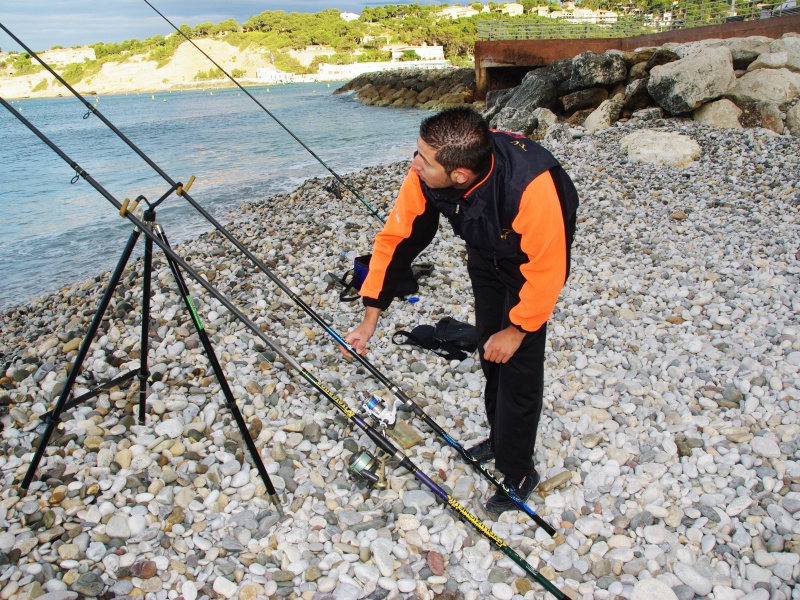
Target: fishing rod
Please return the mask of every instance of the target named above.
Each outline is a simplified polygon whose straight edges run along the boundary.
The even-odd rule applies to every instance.
[[[173,29],[190,43],[212,63],[243,92],[250,98],[282,128],[320,163],[327,171],[331,173],[337,182],[351,192],[367,209],[371,214],[379,220],[382,225],[386,222],[371,205],[351,186],[346,182],[313,151],[301,140],[282,122],[233,77],[173,23],[148,0],[142,0],[168,23]]]
[[[188,202],[211,224],[238,249],[345,350],[366,369],[402,403],[406,409],[412,412],[426,424],[497,489],[501,491],[520,509],[527,514],[553,538],[556,534],[555,529],[543,519],[509,487],[502,482],[486,467],[474,458],[443,429],[395,383],[378,370],[367,358],[357,353],[354,348],[303,300],[282,281],[271,270],[197,202],[191,196],[186,189],[179,195]],[[95,115],[171,186],[178,185],[158,165],[102,114],[100,110],[78,92],[0,22],[0,27],[41,64],[80,101],[86,106],[90,113]]]
[[[292,356],[262,331],[227,298],[182,259],[161,236],[151,230],[133,212],[136,206],[130,206],[127,199],[121,203],[66,154],[54,143],[1,97],[0,103],[72,168],[78,178],[82,178],[89,183],[118,210],[121,215],[132,223],[204,288],[219,301],[255,335],[266,344],[289,365],[358,427],[388,456],[397,459],[400,465],[405,468],[453,510],[460,515],[502,552],[549,592],[560,600],[568,600],[567,596],[494,533],[428,476],[407,456],[389,440],[372,427],[329,388],[306,369]],[[173,191],[180,195],[185,193],[183,184],[178,183],[162,197],[169,196]]]

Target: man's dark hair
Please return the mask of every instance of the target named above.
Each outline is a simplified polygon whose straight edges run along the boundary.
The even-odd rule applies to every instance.
[[[443,166],[448,174],[458,168],[466,168],[478,173],[486,169],[491,161],[493,143],[488,124],[480,114],[469,108],[451,108],[440,112],[423,120],[420,127],[420,138],[436,151],[436,161]]]

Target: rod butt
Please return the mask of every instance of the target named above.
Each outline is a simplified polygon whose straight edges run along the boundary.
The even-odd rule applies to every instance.
[[[282,517],[285,515],[282,508],[281,501],[277,493],[275,494],[270,494],[269,497],[271,501],[274,505],[279,515]]]

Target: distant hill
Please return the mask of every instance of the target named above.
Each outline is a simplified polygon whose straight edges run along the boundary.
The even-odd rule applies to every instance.
[[[81,93],[93,93],[102,94],[165,90],[177,87],[201,84],[211,76],[224,76],[214,73],[215,67],[191,44],[185,42],[179,46],[168,62],[160,67],[158,61],[141,54],[130,56],[126,60],[103,63],[96,72],[91,73],[75,82],[69,80],[64,71],[69,69],[57,69],[63,77]],[[227,71],[255,78],[257,69],[271,65],[269,53],[257,48],[240,50],[224,41],[208,39],[194,41]],[[65,95],[70,93],[46,71],[38,70],[34,73],[16,76],[3,75],[0,79],[0,96],[12,98]]]

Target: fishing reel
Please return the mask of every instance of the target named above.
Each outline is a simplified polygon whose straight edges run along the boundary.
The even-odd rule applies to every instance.
[[[378,422],[381,428],[385,429],[394,427],[396,422],[397,406],[396,400],[392,394],[387,391],[378,391],[364,402],[363,406],[367,413],[371,414]]]
[[[385,468],[388,457],[385,453],[380,453],[381,458],[378,459],[365,449],[363,449],[353,454],[348,464],[348,471],[354,478],[363,482],[369,487],[374,487],[378,489],[386,489],[387,486]]]

